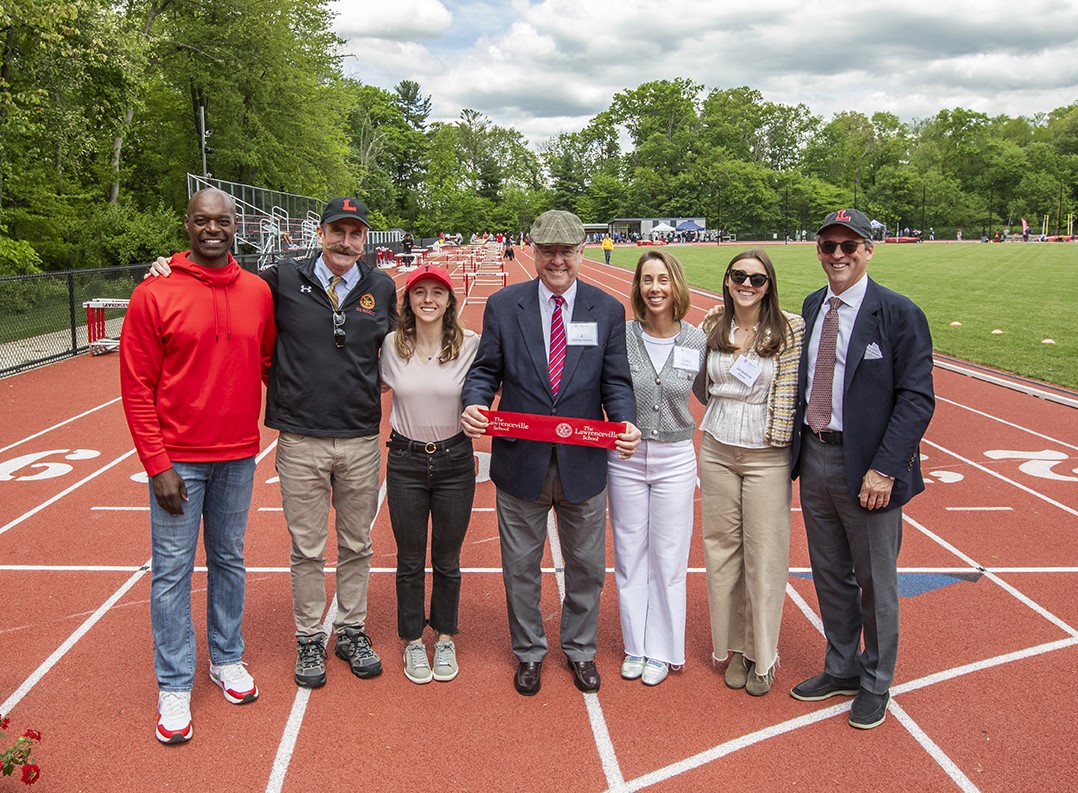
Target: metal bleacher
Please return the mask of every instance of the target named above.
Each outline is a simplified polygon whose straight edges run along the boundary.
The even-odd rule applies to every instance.
[[[282,253],[308,250],[318,247],[316,229],[325,200],[238,183],[188,174],[188,195],[208,187],[220,189],[232,196],[236,203],[237,227],[233,248],[235,253],[253,253],[257,255],[259,269],[274,262]]]
[[[322,199],[263,188],[251,185],[187,174],[188,195],[208,187],[219,189],[231,195],[235,201],[237,214],[237,231],[233,246],[234,254],[256,254],[259,270],[274,263],[283,254],[301,255],[319,247],[316,230],[326,200]],[[368,234],[366,256],[370,256],[375,246],[389,245],[397,248],[403,236],[402,230],[372,232]]]

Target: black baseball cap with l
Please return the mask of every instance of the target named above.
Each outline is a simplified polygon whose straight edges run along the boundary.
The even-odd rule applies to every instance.
[[[817,233],[821,234],[828,228],[836,225],[846,227],[864,239],[872,240],[872,230],[870,221],[866,214],[859,210],[851,208],[837,210],[827,215]]]
[[[320,222],[323,226],[338,220],[349,218],[360,221],[367,229],[370,229],[367,206],[361,201],[354,198],[336,198],[329,201],[323,211]]]

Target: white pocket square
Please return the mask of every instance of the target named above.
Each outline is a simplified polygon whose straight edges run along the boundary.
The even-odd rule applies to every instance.
[[[872,360],[881,359],[883,355],[877,343],[873,342],[866,347],[864,358],[867,360]]]

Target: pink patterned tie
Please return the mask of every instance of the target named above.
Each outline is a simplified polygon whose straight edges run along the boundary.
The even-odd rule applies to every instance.
[[[806,420],[813,432],[821,432],[831,420],[832,410],[832,390],[836,357],[836,350],[839,326],[839,306],[843,303],[839,297],[833,297],[828,301],[830,308],[823,320],[814,373],[813,385],[806,412]]]
[[[553,295],[554,307],[551,322],[549,361],[549,375],[552,394],[556,397],[558,393],[564,363],[566,348],[566,341],[562,310],[565,300],[561,295]]]

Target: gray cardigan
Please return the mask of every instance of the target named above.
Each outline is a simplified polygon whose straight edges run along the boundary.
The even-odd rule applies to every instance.
[[[667,443],[688,440],[694,435],[695,423],[689,409],[689,395],[698,371],[675,368],[673,353],[666,361],[661,372],[656,372],[642,337],[643,329],[638,319],[626,322],[626,339],[627,353],[637,407],[637,425],[642,434],[642,439]],[[706,363],[706,336],[701,330],[682,320],[681,329],[675,340],[675,346],[690,348],[698,353],[698,365],[701,369]]]

